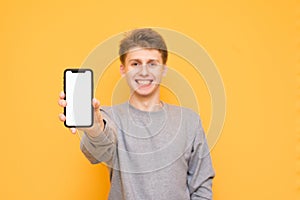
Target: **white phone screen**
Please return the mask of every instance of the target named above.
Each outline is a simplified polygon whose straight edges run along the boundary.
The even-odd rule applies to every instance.
[[[93,125],[93,110],[92,106],[93,90],[93,75],[92,70],[86,69],[66,69],[64,73],[64,86],[66,98],[67,105],[65,108],[65,115],[66,117],[65,126],[70,127],[89,127]]]

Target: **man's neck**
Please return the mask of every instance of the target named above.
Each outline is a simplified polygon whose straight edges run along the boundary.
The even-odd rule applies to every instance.
[[[154,111],[158,111],[158,110],[162,109],[162,104],[159,97],[160,97],[159,94],[154,95],[150,97],[146,97],[140,96],[133,94],[129,100],[129,103],[134,107],[137,109],[144,111],[150,112]]]

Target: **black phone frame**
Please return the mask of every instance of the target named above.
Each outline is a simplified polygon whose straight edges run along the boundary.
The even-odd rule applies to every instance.
[[[64,121],[64,125],[69,128],[87,128],[93,126],[94,119],[94,115],[92,101],[94,97],[94,83],[93,78],[94,80],[93,73],[92,69],[84,68],[69,68],[64,70],[63,83],[64,92],[65,96],[64,98],[66,101],[66,75],[67,71],[71,71],[73,73],[85,73],[87,71],[91,72],[91,106],[91,123],[90,125],[82,126],[70,126],[66,124],[66,120]],[[66,117],[66,107],[64,107],[64,114]]]

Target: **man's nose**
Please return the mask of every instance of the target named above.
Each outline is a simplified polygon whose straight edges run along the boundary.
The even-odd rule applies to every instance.
[[[144,76],[148,75],[148,67],[145,63],[143,66],[142,64],[141,71],[142,72],[140,72],[142,76]]]

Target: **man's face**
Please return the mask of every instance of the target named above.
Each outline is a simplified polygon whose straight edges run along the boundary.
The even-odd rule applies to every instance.
[[[136,95],[146,97],[159,92],[159,85],[163,76],[166,74],[166,67],[167,66],[163,65],[161,54],[158,50],[152,49],[136,48],[131,50],[127,53],[124,65],[121,65],[120,70],[122,76],[126,76],[127,82],[132,92]]]

